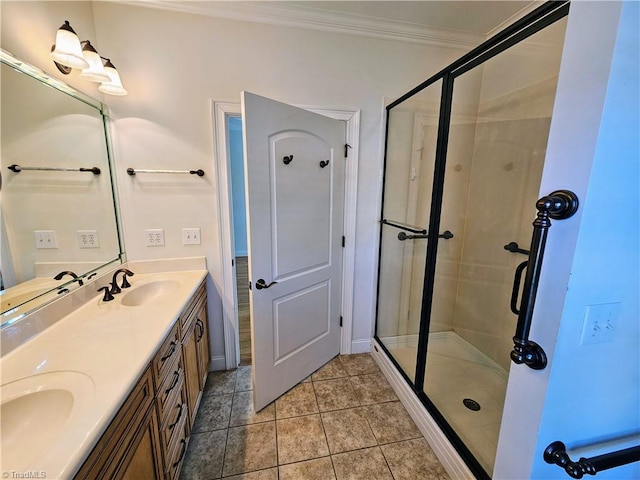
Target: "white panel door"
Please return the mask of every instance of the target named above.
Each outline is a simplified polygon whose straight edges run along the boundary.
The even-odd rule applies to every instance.
[[[340,342],[341,284],[345,157],[345,125],[343,121],[332,119],[243,91],[242,105],[246,181],[250,293],[254,395],[255,411],[263,408],[339,353]]]

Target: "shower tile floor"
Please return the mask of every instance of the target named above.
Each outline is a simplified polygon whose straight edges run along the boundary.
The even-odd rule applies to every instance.
[[[430,335],[424,391],[451,425],[485,470],[492,476],[507,383],[507,372],[454,332],[439,332]],[[406,373],[411,377],[415,373],[417,345],[417,336],[409,336],[404,338],[381,339]],[[474,400],[481,406],[480,411],[473,411],[464,406],[463,401],[467,398]]]
[[[425,480],[449,478],[439,462],[370,355],[360,354],[336,357],[277,400],[259,412],[253,410],[252,397],[251,366],[240,366],[236,371],[210,372],[194,426],[180,478],[184,480],[213,480],[218,479],[243,480]]]

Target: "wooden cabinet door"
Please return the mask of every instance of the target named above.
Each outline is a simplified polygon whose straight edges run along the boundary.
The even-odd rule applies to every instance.
[[[200,383],[198,365],[197,342],[197,333],[196,322],[194,321],[189,324],[188,329],[183,338],[183,355],[185,366],[185,380],[190,424],[193,424],[197,410],[198,401],[200,393]]]
[[[161,461],[159,430],[156,410],[151,406],[142,424],[137,430],[137,433],[130,447],[130,453],[117,477],[123,480],[151,480],[163,478],[162,459]]]
[[[208,327],[206,297],[205,297],[204,302],[200,307],[196,314],[196,338],[198,361],[199,378],[200,384],[200,389],[203,390],[208,373],[210,362],[210,349]]]

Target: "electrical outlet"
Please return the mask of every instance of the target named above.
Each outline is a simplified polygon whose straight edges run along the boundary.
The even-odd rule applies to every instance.
[[[200,228],[182,228],[182,241],[183,245],[197,245],[201,244]]]
[[[99,241],[98,234],[96,230],[77,230],[77,237],[78,243],[80,248],[99,248]]]
[[[56,235],[55,231],[51,230],[44,230],[40,231],[34,231],[34,237],[36,249],[53,249],[58,248],[57,243]]]
[[[583,327],[581,342],[582,345],[608,342],[612,341],[615,331],[615,323],[618,317],[621,303],[614,303],[591,305],[587,306]]]
[[[165,245],[164,236],[164,229],[145,229],[146,246],[151,247],[157,247]]]

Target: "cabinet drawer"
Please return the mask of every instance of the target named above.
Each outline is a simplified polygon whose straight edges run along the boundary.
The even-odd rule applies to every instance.
[[[167,451],[167,455],[165,457],[165,475],[167,480],[174,480],[178,478],[184,457],[186,453],[189,439],[189,424],[187,420],[187,416],[183,414],[183,418],[176,428],[178,430],[171,443]]]
[[[180,424],[183,422],[184,418],[189,416],[189,412],[185,386],[183,385],[181,389],[175,392],[175,395],[171,396],[171,400],[166,404],[166,418],[161,422],[160,433],[163,449],[168,450],[170,444],[178,432],[180,432]]]
[[[191,322],[195,320],[194,316],[196,311],[201,305],[205,300],[206,296],[206,290],[204,282],[198,288],[195,293],[188,305],[184,310],[180,318],[180,323],[182,335],[181,334],[182,338],[186,332],[189,328]]]
[[[154,380],[156,387],[160,385],[171,370],[176,360],[181,354],[181,347],[179,335],[178,321],[176,323],[158,351],[154,358],[152,365]]]
[[[175,396],[175,392],[183,390],[184,386],[184,364],[181,354],[180,357],[176,363],[174,369],[167,374],[156,393],[156,400],[158,408],[158,414],[161,423],[170,415],[170,411],[173,406],[172,400]]]

